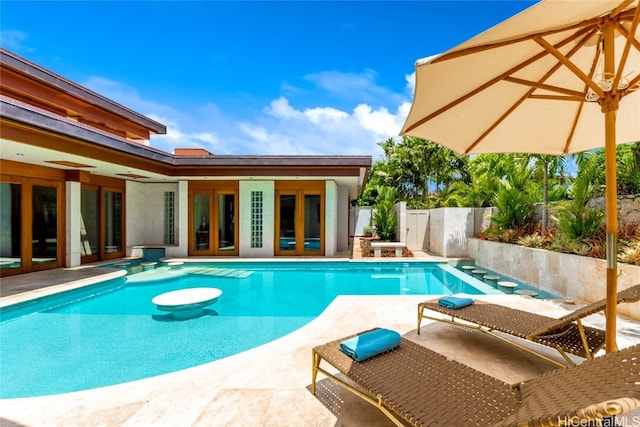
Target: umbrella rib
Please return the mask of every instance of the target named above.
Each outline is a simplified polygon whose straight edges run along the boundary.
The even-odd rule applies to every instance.
[[[531,81],[514,77],[507,77],[503,80],[507,81],[539,89],[547,90],[552,92],[556,92],[567,95],[571,97],[577,97],[583,99],[584,94],[581,92],[555,86],[544,84],[545,83]]]
[[[635,86],[640,84],[640,74],[639,74],[629,82],[629,86],[625,90],[624,92],[631,92],[638,88],[634,88]]]
[[[576,112],[571,128],[571,130],[567,138],[563,152],[565,154],[569,152],[569,149],[577,128],[579,119],[581,115],[585,105],[585,99],[583,96]],[[597,60],[594,60],[589,71],[588,78],[592,80],[597,68]],[[595,55],[596,59],[600,56],[601,52],[601,45],[598,45]],[[585,85],[585,94],[587,91],[589,85]]]
[[[566,101],[577,102],[584,102],[584,97],[580,96],[573,96],[551,95],[537,95],[533,94],[529,96],[529,99],[552,100]]]
[[[547,55],[548,51],[543,51],[526,60],[503,73],[493,78],[472,90],[464,95],[457,98],[439,109],[417,121],[405,129],[403,133],[407,133],[416,128],[463,102],[467,99],[481,92],[487,88],[503,80],[512,74],[526,67]],[[556,45],[561,47],[577,38],[587,34],[587,36],[593,33],[594,28],[584,28],[568,37]]]
[[[617,29],[625,38],[630,39],[633,46],[638,50],[640,50],[640,41],[629,35],[631,34],[624,25],[618,25]]]
[[[590,78],[578,67],[565,56],[554,47],[545,40],[541,38],[536,38],[535,41],[539,44],[549,53],[555,57],[559,61],[564,65],[575,75],[588,85],[587,86],[593,90],[600,98],[604,98],[604,91]]]
[[[611,17],[615,17],[627,11],[625,10],[630,4],[634,3],[635,0],[625,0],[625,1],[621,3],[618,7],[613,10],[610,14]],[[629,9],[629,11],[633,10],[634,9]]]
[[[632,39],[636,37],[632,37],[636,32],[640,19],[640,11],[636,8],[633,20],[628,34],[626,37],[626,41],[620,61],[618,67],[618,71],[614,79],[613,85],[612,94],[616,94],[619,82],[622,76],[623,70],[626,64],[631,47],[632,43]],[[618,22],[616,26],[618,28],[622,25]],[[623,97],[625,92],[622,92]]]

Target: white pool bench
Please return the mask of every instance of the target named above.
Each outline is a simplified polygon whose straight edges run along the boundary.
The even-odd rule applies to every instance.
[[[371,246],[374,250],[374,257],[381,257],[382,252],[382,248],[395,248],[395,257],[402,257],[403,253],[403,250],[406,246],[406,244],[402,242],[371,242]]]

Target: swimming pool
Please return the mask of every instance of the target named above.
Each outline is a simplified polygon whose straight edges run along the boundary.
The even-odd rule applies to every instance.
[[[177,270],[162,267],[31,302],[4,308],[0,314],[0,371],[2,382],[0,398],[23,397],[62,393],[99,387],[150,377],[199,365],[242,352],[288,334],[314,319],[339,295],[380,295],[472,293],[499,293],[446,265],[420,262],[404,263],[340,262],[238,262],[207,264],[189,263]],[[179,322],[150,302],[153,297],[165,292],[191,287],[216,287],[224,292],[215,304],[207,308],[203,316]]]

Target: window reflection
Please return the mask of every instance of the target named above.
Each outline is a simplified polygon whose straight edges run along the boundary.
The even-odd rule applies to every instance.
[[[33,265],[56,260],[58,243],[57,237],[58,233],[57,220],[57,187],[34,186],[32,190],[32,263]]]
[[[280,228],[279,233],[280,241],[279,246],[280,250],[296,250],[296,195],[282,194],[280,197]]]
[[[235,249],[235,233],[234,218],[235,214],[234,207],[235,194],[218,194],[218,224],[219,230],[218,249],[221,251],[231,251]]]
[[[81,222],[80,226],[81,250],[81,256],[83,257],[99,255],[99,192],[96,190],[86,189],[82,189],[81,194]]]
[[[210,200],[209,195],[203,194],[194,194],[194,207],[193,212],[194,216],[193,220],[195,236],[194,235],[195,249],[199,251],[208,250],[210,246],[210,232],[209,228],[210,212]]]
[[[304,251],[320,251],[321,226],[321,200],[320,195],[305,195],[304,224]]]
[[[3,183],[0,183],[0,268],[5,269],[17,268],[21,267],[21,228],[22,224],[21,217],[22,186],[20,184],[8,183]]]
[[[104,222],[104,239],[105,237],[104,250],[105,254],[113,253],[122,251],[122,193],[118,192],[105,191],[104,196],[104,213],[105,217]]]

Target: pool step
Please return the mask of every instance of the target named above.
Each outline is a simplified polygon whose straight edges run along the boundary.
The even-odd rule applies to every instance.
[[[246,278],[252,275],[254,272],[245,270],[224,268],[202,268],[190,271],[190,274],[201,275],[213,276],[217,277],[240,278]]]

